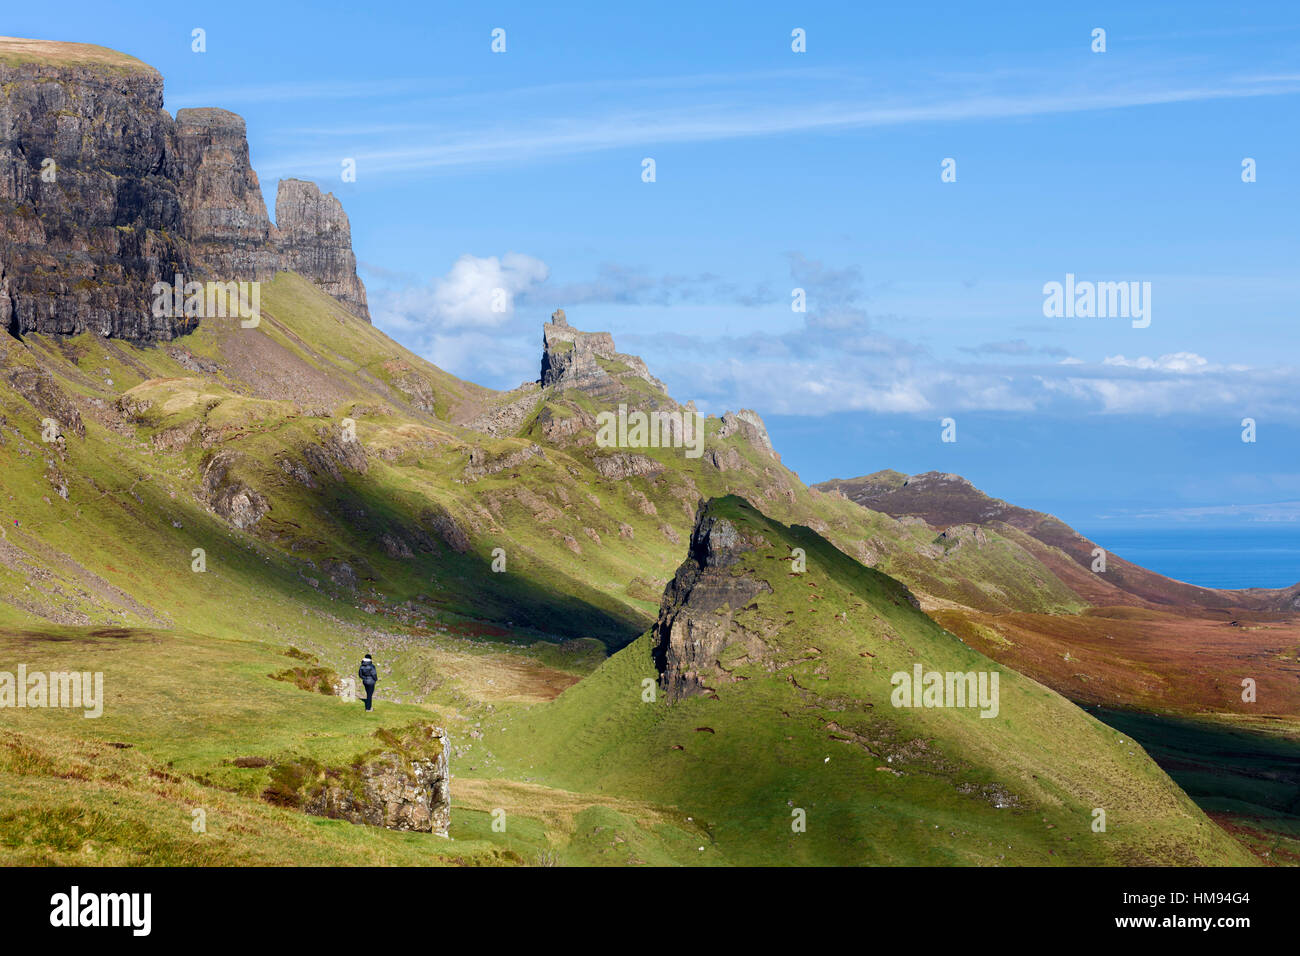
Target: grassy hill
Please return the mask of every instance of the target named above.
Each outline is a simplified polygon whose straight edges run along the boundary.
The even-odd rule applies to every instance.
[[[0,37],[0,63],[17,66],[27,64],[82,67],[121,72],[156,72],[153,68],[136,58],[105,47],[82,43],[71,43],[12,37]]]
[[[864,567],[807,528],[790,528],[768,519],[740,498],[711,501],[706,512],[767,543],[748,550],[733,571],[770,587],[743,608],[733,608],[737,627],[761,636],[767,651],[731,667],[712,695],[646,703],[643,680],[655,677],[648,634],[621,651],[559,698],[494,723],[496,758],[512,772],[564,789],[663,801],[677,807],[700,832],[699,861],[755,864],[1242,863],[1249,857],[1207,819],[1134,742],[1088,716],[1054,693],[974,652],[913,607],[895,581]],[[890,706],[891,675],[917,663],[929,670],[1001,670],[1001,707],[996,719],[958,708],[897,709]],[[792,548],[807,551],[807,573],[789,572]],[[1107,810],[1107,833],[1092,833],[1093,808]],[[794,809],[807,811],[807,832],[792,831]]]
[[[349,674],[363,651],[384,663],[386,701],[412,707],[445,725],[458,749],[453,758],[454,829],[496,862],[983,862],[1229,859],[1204,821],[1136,751],[1135,775],[1104,787],[1051,775],[1106,743],[1100,728],[1044,689],[1024,681],[1019,733],[1030,725],[1045,749],[1041,761],[997,769],[1014,735],[932,713],[877,715],[887,690],[871,660],[823,646],[838,626],[807,593],[800,607],[818,608],[787,632],[828,655],[818,662],[790,663],[791,683],[749,681],[725,716],[692,699],[665,710],[613,699],[610,682],[645,676],[645,637],[690,538],[697,502],[735,493],[806,538],[812,555],[838,570],[827,582],[849,619],[894,586],[879,571],[905,582],[925,608],[1054,618],[1087,609],[1087,602],[1052,570],[1069,560],[1013,526],[954,535],[806,488],[761,442],[715,417],[706,421],[706,455],[688,459],[679,448],[637,449],[635,467],[622,473],[594,443],[593,416],[616,401],[670,401],[634,375],[623,392],[598,398],[577,388],[498,394],[455,379],[386,339],[312,284],[287,272],[265,286],[258,329],[206,321],[195,334],[162,346],[140,347],[94,336],[0,342],[0,624],[11,637],[115,630],[163,643],[156,680],[211,686],[185,746],[152,728],[185,721],[147,711],[160,694],[149,684],[102,721],[17,727],[23,746],[45,756],[11,805],[13,833],[41,808],[38,789],[99,750],[96,734],[126,744],[141,785],[123,784],[144,815],[153,771],[180,776],[183,785],[216,788],[250,814],[277,814],[224,762],[246,756],[313,755],[322,744],[308,728],[337,710],[298,720],[296,703],[278,716],[258,712],[245,739],[223,727],[231,700],[307,694],[234,662],[251,646],[260,656],[298,647]],[[849,627],[869,643],[896,631],[937,659],[983,660],[907,603]],[[825,833],[791,844],[787,825],[738,850],[742,829],[772,825],[765,795],[772,786],[857,834],[846,843]],[[897,778],[857,742],[868,731],[904,742],[943,738],[943,756]],[[37,668],[53,646],[72,652],[77,669],[96,669],[106,651],[98,638],[19,644]],[[1082,845],[1088,801],[1113,800],[1125,839]],[[230,844],[228,859],[340,858],[286,831],[277,857],[259,857],[249,842]],[[763,740],[780,759],[747,783],[726,772],[754,760],[733,743]],[[467,426],[524,397],[531,404],[515,426],[495,435]],[[1038,822],[996,808],[986,798],[1014,785]],[[115,859],[140,859],[163,834],[123,834]],[[904,826],[896,848],[872,850],[864,841],[871,826]],[[339,731],[341,749],[357,753],[369,744],[359,727]],[[1078,754],[1047,730],[1078,719]],[[710,851],[698,821],[726,831],[726,851]],[[1155,835],[1169,821],[1191,851],[1173,850]],[[625,730],[593,736],[614,714],[627,718]],[[66,807],[108,783],[71,787]],[[864,699],[873,705],[835,711],[823,701]],[[856,798],[889,783],[869,813]],[[492,828],[494,809],[517,823],[503,832]],[[1143,812],[1125,794],[1145,794],[1154,808]],[[709,781],[724,777],[723,792],[701,797]],[[1021,694],[1019,678],[1005,677],[1004,693]],[[43,441],[44,419],[54,419],[54,441]],[[819,778],[794,770],[820,760]]]
[[[919,593],[986,609],[1076,610],[1082,603],[1012,539],[993,535],[990,548],[945,546],[932,531],[811,492],[771,454],[708,419],[708,457],[690,459],[679,449],[644,449],[651,473],[608,478],[588,426],[549,441],[539,422],[604,407],[579,391],[549,389],[516,434],[495,438],[457,425],[505,398],[456,379],[405,351],[302,278],[284,272],[263,291],[263,322],[256,330],[214,320],[171,346],[143,348],[90,335],[58,340],[36,335],[0,345],[8,387],[0,395],[9,430],[0,452],[6,460],[4,595],[0,620],[65,624],[165,624],[211,628],[269,627],[292,604],[357,605],[412,622],[446,611],[565,638],[591,637],[618,648],[649,624],[661,587],[673,571],[698,498],[736,492],[779,517],[816,526],[851,552],[908,582]],[[64,439],[46,444],[40,435],[45,418],[57,421]],[[206,576],[190,572],[195,547],[207,552]],[[505,553],[506,572],[489,571],[497,548]],[[33,588],[24,566],[45,569]],[[343,443],[349,422],[357,442]]]
[[[440,685],[408,704],[383,702],[374,714],[281,678],[302,660],[267,642],[138,629],[13,629],[0,636],[0,653],[33,669],[98,669],[105,674],[105,715],[91,721],[69,710],[11,710],[0,756],[0,850],[7,862],[224,864],[305,863],[819,864],[1244,863],[1249,855],[1198,811],[1132,740],[1102,725],[1055,694],[974,652],[913,607],[898,583],[857,563],[810,530],[773,522],[737,497],[714,500],[703,513],[729,522],[755,544],[730,571],[771,587],[734,615],[737,631],[762,636],[763,654],[723,652],[721,665],[731,676],[707,696],[645,702],[646,680],[658,679],[646,633],[559,695],[485,698],[480,687]],[[336,764],[372,744],[375,732],[433,718],[455,728],[452,841],[306,817],[260,800],[276,763],[305,757]],[[999,713],[991,720],[970,709],[897,709],[890,706],[890,675],[920,662],[929,670],[1000,670]],[[796,546],[807,553],[807,572],[790,573],[789,555]],[[191,831],[193,809],[206,810],[207,833]],[[1097,806],[1107,811],[1107,832],[1090,829]],[[806,812],[807,832],[791,830],[795,809]]]

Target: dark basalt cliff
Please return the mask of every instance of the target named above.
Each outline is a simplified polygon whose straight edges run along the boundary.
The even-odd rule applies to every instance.
[[[179,159],[173,147],[175,122],[163,108],[162,77],[150,68],[115,69],[99,65],[0,61],[0,325],[17,336],[34,330],[65,335],[86,332],[137,340],[169,339],[183,331],[183,320],[152,317],[150,288],[160,277],[193,272],[189,248],[183,237]]]
[[[734,615],[758,595],[772,590],[767,582],[734,569],[744,552],[767,545],[767,541],[749,539],[730,521],[713,513],[708,502],[699,502],[687,557],[665,589],[658,618],[652,630],[653,644],[652,657],[667,699],[671,702],[712,691],[708,683],[731,679],[717,664],[725,648],[738,643],[745,644],[750,657],[760,658],[765,650],[762,640],[735,624]]]
[[[221,108],[181,109],[176,115],[174,143],[180,166],[184,232],[209,271],[228,280],[267,280],[283,267],[275,244],[276,228],[269,219],[257,176],[251,166],[244,119]]]
[[[296,270],[321,286],[369,322],[364,287],[356,274],[347,219],[335,198],[297,180],[280,184],[279,229],[269,221],[257,176],[251,166],[244,120],[221,109],[185,109],[174,120],[163,108],[163,79],[157,71],[129,57],[93,46],[0,38],[0,327],[17,337],[33,331],[67,336],[85,332],[142,342],[168,340],[192,330],[196,320],[152,315],[152,286],[181,274],[187,280],[262,281],[282,270]]]

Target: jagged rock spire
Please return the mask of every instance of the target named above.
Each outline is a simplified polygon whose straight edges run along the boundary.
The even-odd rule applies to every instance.
[[[541,385],[562,388],[579,388],[598,397],[612,397],[622,390],[618,379],[633,376],[642,379],[666,394],[664,384],[651,375],[644,361],[636,356],[617,352],[611,334],[607,332],[583,332],[569,325],[563,309],[557,309],[543,328],[543,353],[541,365]]]

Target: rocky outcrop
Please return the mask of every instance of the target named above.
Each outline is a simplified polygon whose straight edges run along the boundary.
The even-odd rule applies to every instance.
[[[528,382],[516,390],[517,396],[494,406],[467,423],[465,427],[496,437],[506,437],[516,434],[545,395],[536,382]]]
[[[534,457],[545,457],[545,452],[538,444],[530,443],[527,447],[500,455],[493,456],[483,449],[475,447],[471,449],[468,463],[463,471],[464,481],[474,481],[513,468],[518,467]]]
[[[317,429],[318,443],[304,446],[301,452],[308,467],[318,476],[337,482],[343,481],[343,470],[366,475],[369,468],[369,460],[364,447],[358,439],[345,437],[340,429],[322,426]]]
[[[761,658],[767,651],[762,639],[737,625],[733,616],[760,594],[772,591],[767,582],[734,569],[745,551],[768,545],[765,540],[741,533],[732,522],[715,514],[709,502],[700,501],[691,535],[688,555],[663,593],[659,615],[652,631],[653,646],[652,655],[665,695],[670,702],[710,692],[712,684],[730,679],[717,662],[726,648],[742,643],[748,657]]]
[[[180,168],[183,232],[208,273],[217,281],[267,281],[284,266],[275,245],[276,231],[268,217],[258,178],[250,163],[245,122],[240,116],[222,109],[198,108],[178,110],[175,125],[175,151]]]
[[[136,59],[94,46],[0,38],[0,328],[17,337],[33,332],[68,336],[88,332],[140,342],[167,341],[194,329],[201,318],[154,314],[154,283],[176,281],[264,281],[286,268],[304,274],[369,322],[364,286],[356,275],[347,218],[336,198],[296,179],[281,183],[280,229],[271,224],[249,154],[244,121],[234,113],[212,108],[180,110],[175,120],[163,109],[163,81],[158,72]]]
[[[366,825],[447,836],[450,823],[449,771],[446,735],[440,727],[418,726],[399,733],[380,731],[376,734],[385,746],[359,757],[346,767],[327,767],[305,758],[276,765],[271,772],[271,783],[264,795],[267,800],[311,814]]]
[[[331,193],[322,194],[315,183],[294,179],[279,181],[276,203],[276,223],[279,233],[280,268],[298,272],[344,303],[358,317],[370,321],[365,289],[356,272],[356,259],[352,249],[350,223],[338,199]]]
[[[0,375],[20,395],[30,403],[41,420],[48,418],[55,422],[61,434],[65,432],[75,434],[80,438],[85,438],[85,427],[79,410],[70,398],[58,385],[50,374],[44,369],[23,365],[4,368]]]
[[[705,452],[704,459],[713,467],[722,472],[733,471],[743,468],[743,460],[734,447],[729,447],[721,449],[713,448]]]
[[[160,278],[193,271],[184,231],[173,118],[163,109],[162,76],[140,61],[83,44],[47,44],[0,40],[0,326],[15,336],[37,331],[68,336],[85,332],[137,340],[165,340],[189,330],[185,319],[152,316],[150,288]]]
[[[541,384],[561,389],[577,388],[599,399],[614,398],[626,392],[627,386],[621,381],[626,378],[637,378],[652,385],[668,402],[665,386],[650,374],[645,362],[638,357],[617,352],[611,335],[607,332],[584,332],[569,326],[564,310],[554,312],[550,322],[544,324]]]
[[[241,456],[237,452],[226,450],[213,455],[206,464],[203,472],[202,487],[209,506],[217,514],[240,530],[246,529],[257,523],[271,508],[266,498],[235,475],[233,470]]]
[[[987,543],[987,536],[983,528],[978,525],[970,524],[950,526],[939,535],[939,540],[947,552],[953,552],[958,550],[965,544],[971,544],[976,547],[984,547]]]
[[[443,506],[439,505],[422,511],[419,519],[421,525],[426,526],[439,535],[447,546],[457,553],[467,553],[472,545],[468,535],[452,515]]]
[[[619,452],[606,455],[597,455],[592,458],[592,463],[597,472],[603,477],[614,480],[621,480],[629,477],[655,475],[664,471],[665,466],[656,460],[647,456],[631,453]]]
[[[742,408],[739,412],[725,412],[722,418],[722,424],[718,433],[718,439],[725,439],[734,434],[739,434],[751,444],[771,457],[778,458],[774,450],[764,422],[756,411]]]

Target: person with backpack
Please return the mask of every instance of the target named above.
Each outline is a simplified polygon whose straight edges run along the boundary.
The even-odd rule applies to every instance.
[[[360,679],[365,689],[366,694],[365,701],[365,710],[368,712],[372,710],[372,703],[375,686],[379,678],[377,671],[370,654],[366,654],[363,658],[358,673]]]

